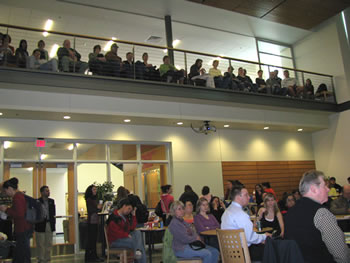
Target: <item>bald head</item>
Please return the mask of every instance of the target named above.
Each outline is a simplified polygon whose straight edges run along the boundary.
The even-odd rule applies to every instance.
[[[348,184],[349,185],[344,185],[343,190],[343,195],[346,199],[350,200],[350,185]]]

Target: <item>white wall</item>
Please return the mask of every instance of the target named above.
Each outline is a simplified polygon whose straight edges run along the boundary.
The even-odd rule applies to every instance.
[[[347,179],[350,175],[350,164],[349,160],[350,152],[350,142],[349,138],[350,130],[350,110],[330,116],[330,128],[326,130],[314,133],[312,137],[315,158],[317,169],[324,171],[326,175],[332,177],[332,176],[336,177],[337,181],[340,185],[347,183]]]
[[[21,191],[25,191],[26,194],[30,196],[33,196],[33,171],[29,170],[27,169],[29,168],[10,168],[10,178],[16,177],[19,181],[18,187]]]
[[[319,28],[319,29],[302,40],[293,45],[294,56],[296,64],[296,68],[321,73],[333,75],[334,79],[337,98],[338,103],[350,100],[350,94],[349,83],[347,83],[345,74],[343,61],[336,21],[332,21]]]
[[[113,165],[111,165],[111,171],[110,169],[111,175],[111,181],[114,185],[114,191],[116,191],[119,187],[120,186],[124,186],[124,175],[123,171],[122,171]]]
[[[107,165],[105,164],[91,163],[84,163],[82,164],[78,164],[77,170],[78,176],[78,192],[83,193],[85,193],[87,187],[95,182],[103,184],[107,179]]]
[[[56,210],[56,215],[59,216],[66,215],[66,195],[68,192],[68,187],[67,168],[46,168],[46,184],[50,190],[50,198],[53,198],[55,200]],[[56,233],[63,233],[63,219],[59,218],[56,221]]]
[[[2,119],[0,119],[0,137],[34,137],[76,139],[132,141],[147,142],[170,142],[172,147],[173,173],[174,196],[177,198],[183,191],[183,186],[190,183],[198,194],[204,185],[210,185],[212,194],[223,196],[223,189],[221,161],[247,161],[310,160],[314,159],[310,133],[289,133],[265,131],[225,130],[219,130],[214,134],[208,135],[196,134],[190,128],[150,126],[122,125],[66,122]],[[100,180],[95,176],[105,176],[102,170],[93,172],[94,177],[90,177],[91,171],[90,166],[85,166],[86,173],[78,167],[78,184],[84,179],[84,185],[79,185],[79,191],[84,190],[92,182]],[[101,182],[105,181],[104,177]]]

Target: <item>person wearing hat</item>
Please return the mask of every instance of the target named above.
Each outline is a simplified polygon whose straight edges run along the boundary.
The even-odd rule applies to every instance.
[[[120,76],[120,72],[122,65],[122,61],[121,57],[119,57],[117,53],[119,46],[115,43],[114,42],[111,46],[110,51],[109,51],[105,54],[105,58],[107,62],[108,66],[108,70],[110,74],[106,74],[108,75],[112,75],[118,77]]]
[[[20,263],[31,262],[30,243],[30,238],[32,237],[33,229],[32,224],[28,223],[25,218],[26,210],[27,209],[26,204],[24,193],[18,190],[18,184],[19,182],[17,178],[11,178],[3,183],[3,189],[6,195],[12,198],[12,205],[9,209],[6,205],[0,205],[0,211],[4,212],[9,216],[13,218],[14,224],[14,230],[16,241],[16,246],[14,254],[13,262]]]

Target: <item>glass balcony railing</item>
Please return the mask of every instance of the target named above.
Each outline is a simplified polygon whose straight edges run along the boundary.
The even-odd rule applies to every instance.
[[[192,51],[153,45],[99,37],[66,33],[53,31],[45,32],[41,29],[30,28],[0,24],[0,33],[2,33],[0,45],[0,67],[19,67],[31,70],[42,70],[60,72],[69,72],[120,78],[137,79],[143,81],[160,81],[185,85],[194,85],[200,88],[212,88],[221,89],[226,91],[250,93],[272,96],[283,96],[295,99],[315,100],[325,102],[336,103],[333,80],[333,76],[329,75],[245,60]],[[173,53],[173,68],[167,65],[162,67],[164,56]],[[197,68],[191,72],[191,68],[199,58],[202,62],[201,69]],[[261,78],[267,83],[259,84],[256,80],[259,70],[263,71]],[[70,43],[70,47],[79,53],[70,52],[63,47],[65,41],[68,48],[68,39]],[[26,40],[26,48],[18,49],[22,40]],[[290,76],[288,81],[283,81],[286,69]],[[210,70],[214,62],[218,64],[215,71]],[[40,44],[45,46],[39,51],[39,40],[44,40]],[[233,74],[229,73],[229,68],[233,68]],[[95,50],[100,48],[99,52],[94,52],[94,46]],[[172,70],[164,74],[168,68]],[[221,76],[213,77],[214,73]]]

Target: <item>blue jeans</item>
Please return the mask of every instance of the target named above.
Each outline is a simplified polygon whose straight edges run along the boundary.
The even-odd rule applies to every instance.
[[[183,251],[175,251],[175,253],[176,257],[183,258],[187,258],[198,257],[202,259],[203,263],[217,263],[218,261],[219,255],[219,251],[216,249],[210,246],[206,245],[206,249],[194,250],[188,245],[186,245]]]
[[[129,248],[134,250],[134,253],[136,250],[140,250],[142,252],[142,256],[140,260],[137,261],[140,263],[146,263],[147,260],[144,246],[143,241],[142,234],[139,230],[135,230],[130,233],[131,237],[118,239],[112,242],[111,244],[111,248]]]

